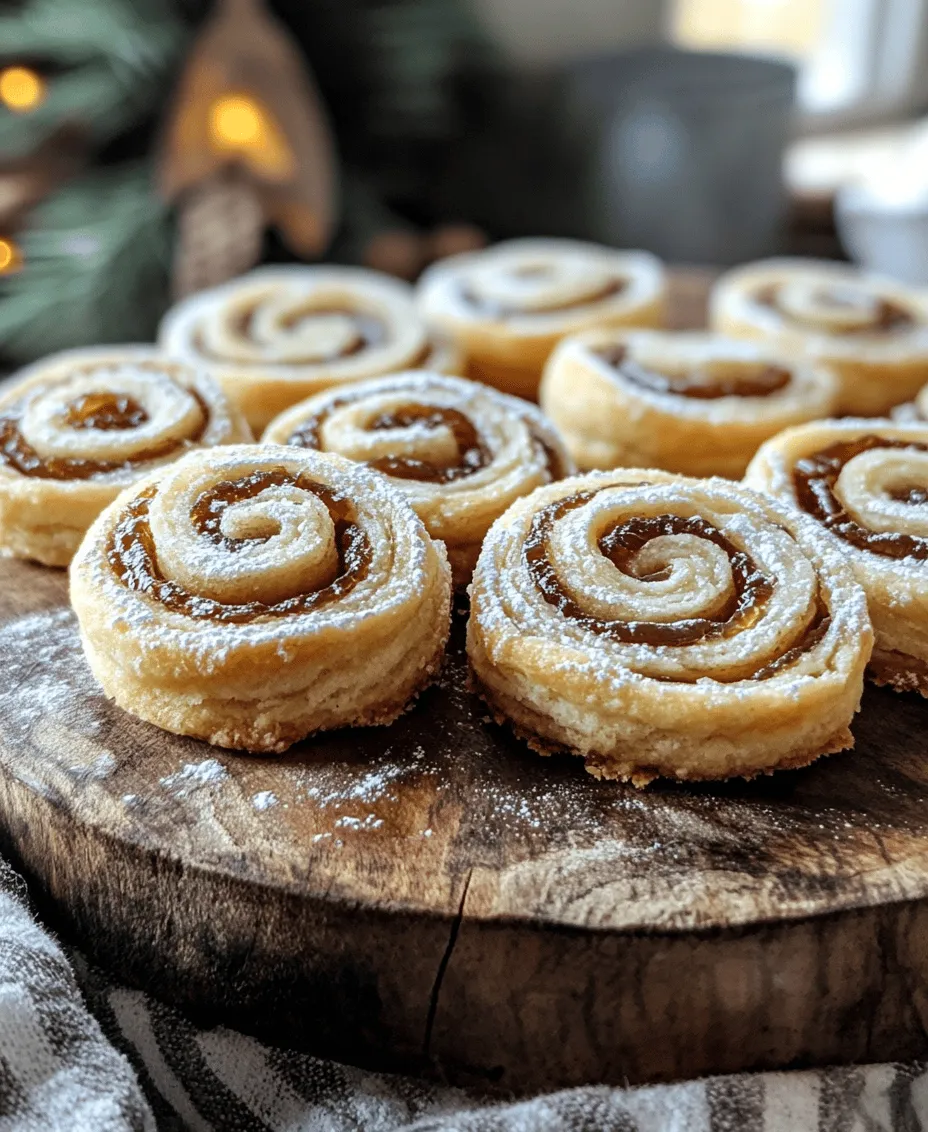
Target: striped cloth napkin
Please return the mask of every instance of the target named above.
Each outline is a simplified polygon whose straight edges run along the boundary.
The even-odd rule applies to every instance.
[[[743,1075],[634,1089],[584,1088],[503,1104],[405,1078],[376,1074],[262,1044],[247,1036],[221,1028],[199,1030],[180,1014],[140,992],[119,986],[76,954],[69,956],[33,919],[22,880],[0,860],[0,1132],[386,1132],[917,1132],[928,1127],[928,1068],[922,1065],[883,1065],[786,1074]]]

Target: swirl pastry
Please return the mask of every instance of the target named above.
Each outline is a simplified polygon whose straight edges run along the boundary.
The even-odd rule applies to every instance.
[[[592,775],[644,783],[657,776],[714,780],[800,766],[853,744],[848,725],[858,705],[873,639],[864,595],[838,553],[820,546],[814,522],[738,485],[720,479],[694,480],[657,471],[628,469],[570,478],[516,502],[488,533],[472,580],[468,651],[476,684],[500,721],[506,719],[540,753],[565,750],[582,756]]]
[[[469,581],[483,539],[491,524],[517,498],[574,471],[557,433],[533,405],[469,381],[418,371],[368,381],[349,390],[332,390],[311,398],[283,414],[267,429],[263,440],[334,452],[365,463],[386,474],[405,495],[432,535],[446,543],[456,586],[463,588]]]
[[[148,346],[118,346],[61,352],[21,371],[0,396],[0,553],[33,559],[50,566],[67,566],[95,516],[128,485],[192,448],[252,440],[246,422],[209,378],[182,363],[172,361]]]
[[[305,397],[329,387],[418,366],[457,373],[466,361],[451,341],[430,339],[414,308],[410,286],[381,273],[359,268],[324,266],[260,268],[243,277],[180,302],[164,317],[158,339],[168,353],[206,368],[244,413],[252,427],[260,432],[279,413]]]
[[[597,326],[658,326],[662,321],[665,292],[664,272],[658,259],[644,252],[622,252],[590,244],[558,239],[521,239],[501,243],[489,249],[452,256],[428,268],[419,284],[419,309],[429,325],[454,339],[469,359],[468,375],[508,392],[534,398],[544,364],[557,342],[566,335]]]
[[[196,736],[219,746],[278,752],[313,732],[351,724],[379,724],[393,721],[438,670],[450,626],[450,574],[444,549],[430,537],[402,496],[381,475],[336,455],[262,444],[194,453],[124,493],[95,522],[71,566],[71,596],[89,663],[105,692],[123,708],[173,733]]]
[[[911,399],[928,381],[928,303],[912,291],[892,281],[862,273],[847,265],[807,260],[775,259],[741,267],[724,275],[714,287],[710,302],[710,323],[715,330],[736,336],[768,339],[785,348],[805,353],[809,358],[829,365],[839,377],[838,414],[883,415],[893,406]]]
[[[569,450],[581,468],[654,467],[697,476],[714,474],[739,479],[758,445],[787,426],[831,414],[837,387],[836,377],[826,368],[789,360],[766,345],[697,332],[681,333],[654,331],[593,331],[565,339],[556,349],[546,367],[540,391],[541,406],[561,431]]]
[[[820,422],[789,430],[763,445],[748,468],[746,482],[801,509],[818,521],[821,543],[844,554],[866,592],[875,633],[875,645],[869,673],[877,683],[928,694],[928,425],[891,425],[883,421],[849,420]]]

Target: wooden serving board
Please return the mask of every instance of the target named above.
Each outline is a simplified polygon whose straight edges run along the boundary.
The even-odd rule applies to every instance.
[[[655,784],[643,791],[591,779],[575,759],[540,759],[494,724],[466,689],[460,612],[442,682],[391,728],[339,732],[303,745],[284,758],[242,756],[171,736],[127,715],[103,698],[85,665],[62,573],[0,559],[0,847],[28,874],[45,915],[69,938],[120,976],[201,1016],[354,1063],[437,1072],[460,1083],[525,1092],[587,1082],[648,1081],[710,1072],[926,1055],[928,1045],[928,701],[870,688],[854,726],[856,751],[759,781],[694,787]],[[671,325],[699,325],[711,274],[693,271],[672,277]]]
[[[124,978],[208,1018],[357,1063],[438,1070],[455,1081],[524,1091],[590,1081],[641,1081],[744,1068],[906,1057],[928,1052],[928,702],[870,688],[855,724],[856,751],[752,783],[691,787],[656,784],[645,791],[592,780],[576,759],[539,759],[493,724],[465,686],[460,612],[444,679],[391,728],[339,732],[302,745],[286,757],[247,757],[171,736],[120,711],[98,692],[84,661],[62,573],[0,561],[0,841],[35,884],[43,909],[64,934]]]

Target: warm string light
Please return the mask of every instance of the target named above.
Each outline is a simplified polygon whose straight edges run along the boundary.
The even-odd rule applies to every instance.
[[[293,173],[294,157],[279,127],[270,114],[248,93],[229,93],[217,98],[210,107],[208,123],[210,139],[215,149],[228,154],[241,156],[264,175],[279,179],[289,176]]]
[[[233,147],[249,146],[259,142],[264,128],[263,114],[253,100],[243,95],[229,95],[216,100],[211,109],[210,120],[210,128],[213,138],[221,144]]]
[[[44,99],[46,91],[45,81],[37,72],[24,66],[10,66],[0,70],[0,100],[9,110],[19,113],[27,113],[36,108]]]
[[[22,257],[17,244],[11,239],[0,236],[0,277],[12,274],[19,270],[22,265]]]

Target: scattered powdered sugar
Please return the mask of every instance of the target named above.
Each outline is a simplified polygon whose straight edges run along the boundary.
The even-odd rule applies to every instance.
[[[70,609],[55,609],[14,619],[0,626],[0,644],[4,651],[5,678],[0,688],[0,717],[3,729],[24,735],[45,718],[63,719],[77,734],[92,736],[99,730],[100,722],[94,709],[105,705],[104,698],[95,685],[81,649],[76,620]]]
[[[178,771],[164,777],[160,781],[161,786],[179,798],[184,798],[199,790],[217,786],[229,777],[226,767],[215,758],[208,758],[199,763],[187,763]]]
[[[117,761],[110,752],[101,752],[90,765],[73,765],[68,768],[69,773],[79,780],[104,780],[112,775],[117,770]]]
[[[424,768],[425,750],[419,746],[403,756],[402,762],[383,761],[373,768],[360,771],[360,778],[345,781],[343,769],[335,765],[314,768],[321,780],[305,788],[305,797],[311,799],[320,808],[352,802],[371,804],[390,795],[394,786],[410,774]],[[388,760],[393,750],[388,746],[383,753],[384,760]]]
[[[350,815],[343,815],[336,819],[334,824],[336,828],[343,828],[356,830],[365,829],[376,829],[381,828],[384,824],[384,819],[380,818],[375,814],[369,813],[363,819]]]
[[[276,794],[271,791],[267,790],[256,793],[252,796],[252,804],[255,810],[259,811],[265,811],[279,804],[279,800]]]

